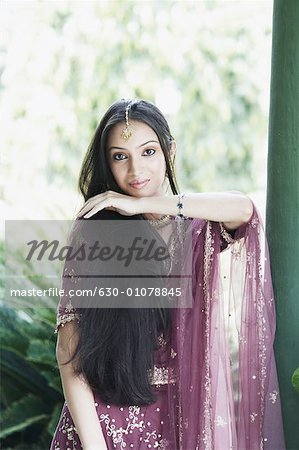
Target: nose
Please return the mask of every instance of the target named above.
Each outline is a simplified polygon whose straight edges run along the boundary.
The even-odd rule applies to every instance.
[[[135,155],[133,156],[131,156],[129,162],[129,173],[133,176],[139,177],[138,176],[138,175],[143,173],[144,163],[144,159],[141,157],[143,156]]]

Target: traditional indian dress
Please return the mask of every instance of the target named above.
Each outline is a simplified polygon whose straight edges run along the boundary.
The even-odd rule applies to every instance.
[[[94,392],[94,402],[108,450],[134,449],[185,450],[285,450],[279,391],[273,347],[275,331],[275,304],[272,285],[268,247],[261,218],[255,206],[250,220],[233,232],[228,232],[222,223],[195,218],[184,221],[172,221],[173,231],[169,246],[176,250],[181,242],[188,243],[184,255],[192,255],[191,307],[173,308],[171,330],[168,336],[159,335],[159,348],[154,352],[154,366],[149,372],[150,383],[157,394],[157,402],[146,406],[119,406],[105,403]],[[82,446],[66,402],[65,403],[49,450],[81,450]],[[57,322],[55,332],[68,321],[76,320],[80,326],[81,315],[72,304],[60,301],[57,310]],[[190,289],[182,289],[190,294]]]

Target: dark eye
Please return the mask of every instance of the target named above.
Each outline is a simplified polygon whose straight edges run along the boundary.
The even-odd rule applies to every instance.
[[[151,155],[154,154],[156,151],[157,150],[151,149],[146,149],[145,152],[151,151],[154,152],[154,153],[151,153]]]
[[[116,153],[113,155],[113,159],[114,159],[118,161],[122,160],[124,158],[115,158],[118,156],[124,156],[124,155],[120,153]]]

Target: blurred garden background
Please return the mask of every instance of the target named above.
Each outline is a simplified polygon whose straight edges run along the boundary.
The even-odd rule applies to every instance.
[[[4,250],[4,219],[72,219],[82,204],[77,185],[81,163],[93,133],[102,115],[111,103],[122,98],[141,97],[155,103],[167,117],[173,135],[177,142],[176,171],[180,190],[188,192],[239,190],[251,195],[264,217],[265,199],[270,81],[272,1],[131,1],[2,1],[0,7],[0,62],[1,172],[0,183],[2,220],[1,225],[1,265],[3,274]],[[3,449],[47,449],[58,420],[63,400],[55,358],[54,309],[12,310],[1,305],[0,324],[2,378],[1,401],[2,422],[1,431]]]

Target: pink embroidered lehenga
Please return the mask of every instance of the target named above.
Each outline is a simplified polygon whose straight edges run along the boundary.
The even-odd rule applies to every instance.
[[[232,233],[228,233],[221,223],[199,219],[184,221],[184,242],[188,243],[184,254],[192,254],[191,307],[174,308],[172,328],[168,336],[159,336],[159,347],[155,352],[153,369],[149,372],[150,382],[158,395],[155,403],[148,406],[131,405],[123,407],[104,403],[95,393],[94,401],[108,449],[210,450],[285,450],[279,392],[273,348],[275,329],[275,304],[273,295],[268,248],[261,219],[255,206],[251,220]],[[81,444],[66,403],[64,403],[60,419],[53,437],[50,450],[82,449]],[[80,325],[80,313],[71,305],[60,302],[57,312],[57,323],[56,330],[70,320],[76,320]],[[173,220],[173,236],[181,232],[177,223]]]

